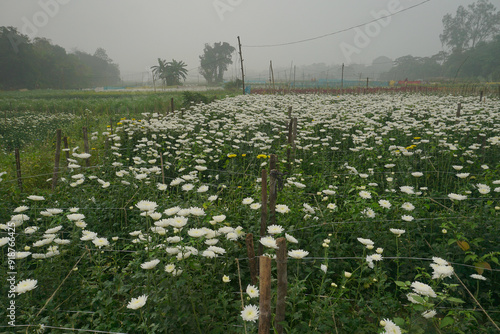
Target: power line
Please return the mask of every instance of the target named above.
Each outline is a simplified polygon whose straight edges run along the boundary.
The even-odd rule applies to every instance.
[[[390,17],[405,11],[415,8],[424,4],[432,0],[426,0],[419,3],[404,9],[400,10],[388,15],[384,16],[378,18],[365,23],[354,26],[333,32],[318,36],[301,40],[283,43],[278,44],[260,45],[242,45],[245,47],[251,48],[268,47],[273,47],[291,45],[306,42],[323,38],[344,32],[357,28],[361,27],[380,20],[386,18]]]

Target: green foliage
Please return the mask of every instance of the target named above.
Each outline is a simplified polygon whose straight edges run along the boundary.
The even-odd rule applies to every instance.
[[[95,54],[91,55],[79,50],[70,55],[60,46],[51,44],[50,40],[43,38],[36,38],[31,42],[27,36],[20,34],[15,27],[0,27],[0,71],[2,75],[0,79],[0,89],[4,90],[23,89],[45,89],[49,88],[64,89],[71,89],[111,85],[120,81],[120,73],[118,67],[107,55],[104,49],[98,48]]]
[[[236,49],[226,42],[218,42],[213,45],[205,44],[203,53],[200,57],[200,69],[199,71],[206,80],[209,85],[218,84],[223,84],[223,75],[224,73],[232,62],[231,56]]]

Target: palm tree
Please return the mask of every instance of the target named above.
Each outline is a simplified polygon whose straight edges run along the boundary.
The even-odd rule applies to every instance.
[[[166,72],[168,65],[166,61],[159,58],[158,59],[158,65],[152,66],[151,69],[153,73],[153,83],[155,86],[155,79],[159,79],[163,81],[164,85],[166,85],[167,81]]]
[[[168,63],[167,64],[166,72],[167,84],[170,85],[179,85],[181,81],[181,79],[185,81],[188,71],[186,68],[188,66],[182,61],[177,61],[173,58],[172,61]]]

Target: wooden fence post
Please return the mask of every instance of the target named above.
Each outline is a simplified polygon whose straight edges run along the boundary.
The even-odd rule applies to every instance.
[[[89,153],[90,149],[89,150],[88,136],[87,131],[87,127],[83,127],[83,133],[84,147],[84,151],[85,153]],[[90,159],[88,158],[84,160],[86,161],[86,167],[90,167]]]
[[[56,132],[56,148],[55,157],[54,170],[52,180],[52,190],[55,190],[56,184],[57,186],[59,167],[60,162],[61,142],[61,129],[57,129]]]
[[[110,133],[112,136],[113,132],[113,122],[111,117],[110,119]]]
[[[259,288],[260,292],[259,305],[259,321],[258,334],[266,334],[270,333],[271,321],[271,258],[264,256],[260,256],[259,260],[260,268],[260,281]]]
[[[480,93],[480,102],[482,102],[483,98],[483,90],[481,90]]]
[[[282,334],[284,331],[282,323],[285,319],[285,315],[287,288],[287,251],[286,238],[281,237],[277,239],[278,250],[276,255],[277,269],[277,294],[276,313],[274,322],[274,326],[278,334]]]
[[[15,152],[16,170],[18,182],[18,185],[21,192],[22,192],[22,183],[21,172],[21,168],[20,155],[19,148],[15,148]]]
[[[457,118],[461,116],[461,107],[462,107],[460,102],[459,102],[457,107],[457,111],[456,116]]]
[[[252,233],[248,233],[245,238],[247,250],[247,254],[249,261],[249,266],[252,284],[257,284],[257,263],[255,255],[253,239],[253,235]]]
[[[268,206],[267,180],[267,172],[264,168],[261,173],[261,215],[260,236],[261,238],[266,235],[267,223],[268,209],[267,204]],[[259,241],[258,248],[258,254],[260,257],[263,253],[263,246]]]
[[[171,112],[174,113],[174,98],[172,97],[170,101],[170,104]]]

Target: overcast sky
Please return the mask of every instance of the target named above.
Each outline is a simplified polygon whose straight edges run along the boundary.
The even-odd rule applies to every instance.
[[[424,0],[233,0],[25,0],[0,0],[0,25],[14,27],[31,37],[45,37],[69,51],[77,49],[93,54],[97,47],[103,47],[113,61],[119,64],[124,79],[136,77],[157,63],[157,58],[182,60],[187,63],[192,75],[196,74],[204,44],[225,41],[237,48],[237,35],[241,38],[244,62],[246,70],[267,71],[270,59],[276,67],[289,67],[292,62],[296,65],[319,63],[327,64],[356,63],[370,64],[377,56],[386,56],[392,59],[406,55],[429,56],[443,50],[438,36],[442,31],[442,17],[448,13],[454,14],[459,5],[470,5],[474,0],[430,0],[420,5]],[[385,15],[396,13],[391,17],[354,29],[306,42],[274,47],[249,47],[293,42],[325,35],[366,23]],[[496,7],[500,9],[500,0],[490,0]],[[234,64],[230,71],[238,70]]]

